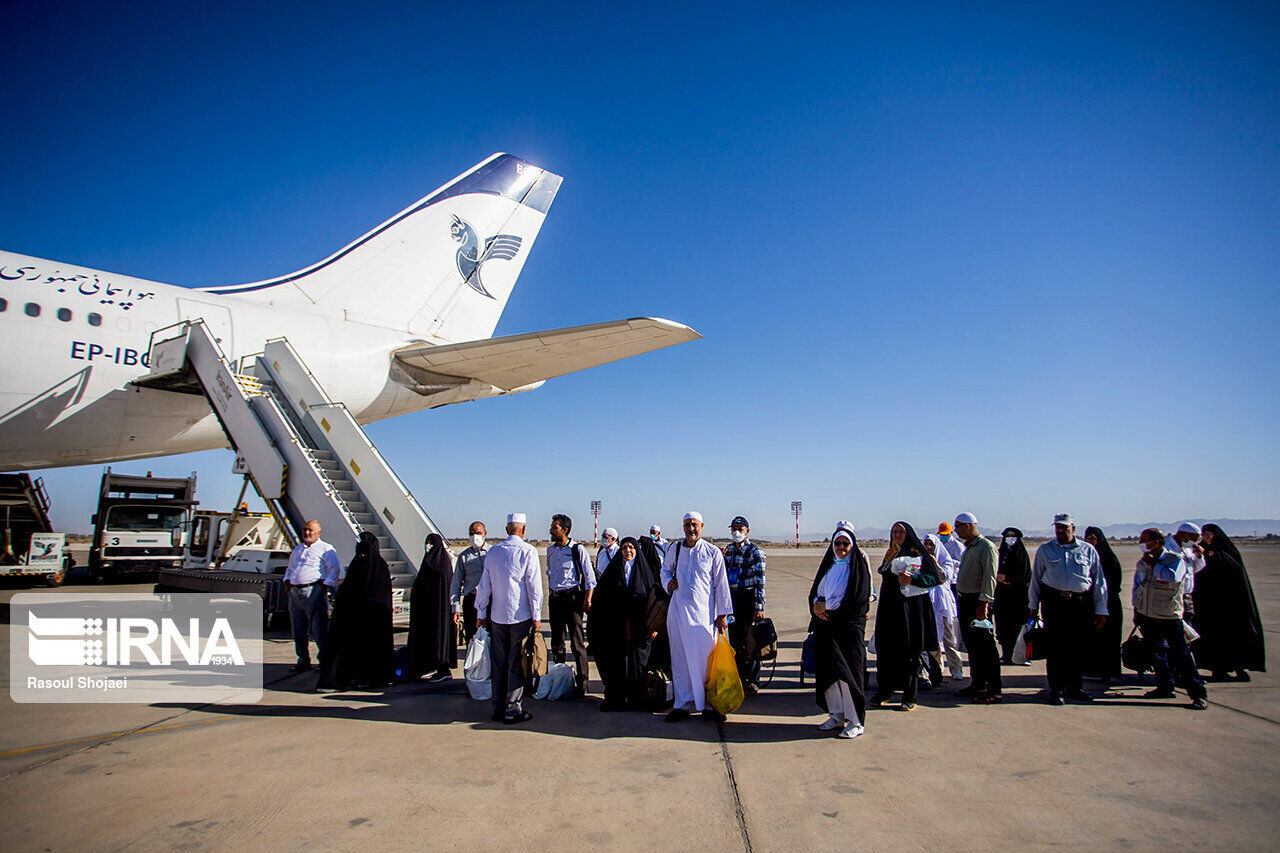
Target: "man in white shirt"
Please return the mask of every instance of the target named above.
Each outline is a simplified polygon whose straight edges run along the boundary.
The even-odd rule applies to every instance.
[[[284,579],[288,597],[288,607],[297,660],[290,672],[303,672],[312,668],[308,636],[316,643],[318,651],[323,644],[328,627],[328,605],[326,588],[336,588],[341,576],[341,566],[334,548],[320,538],[322,530],[319,521],[311,520],[303,527],[302,540],[292,551]]]
[[[724,557],[721,549],[701,538],[703,520],[700,513],[690,512],[683,517],[684,540],[670,545],[663,562],[660,581],[672,595],[668,608],[667,627],[671,650],[674,708],[665,718],[670,723],[689,718],[691,709],[702,712],[705,717],[721,723],[725,718],[705,703],[705,682],[708,658],[716,642],[717,632],[727,632],[728,618],[733,612]]]
[[[492,719],[510,724],[522,723],[532,719],[532,714],[524,710],[521,703],[525,684],[520,653],[521,645],[531,632],[540,630],[543,593],[541,569],[536,548],[524,541],[527,517],[522,513],[508,514],[506,529],[508,538],[489,548],[484,559],[484,569],[476,595],[478,623],[489,628],[490,634],[492,699],[493,707]]]
[[[656,524],[652,524],[650,530],[650,535],[655,545],[664,558],[670,544],[668,540],[664,540],[661,535],[661,527]]]
[[[1192,597],[1196,574],[1206,567],[1206,562],[1203,548],[1199,543],[1202,533],[1200,526],[1190,522],[1184,522],[1179,525],[1174,533],[1166,539],[1164,548],[1181,553],[1188,569],[1183,585],[1183,596],[1184,618],[1190,623],[1194,617],[1194,607]]]

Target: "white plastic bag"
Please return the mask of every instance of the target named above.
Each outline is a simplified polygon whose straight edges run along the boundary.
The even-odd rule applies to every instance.
[[[566,698],[573,693],[575,682],[575,670],[573,664],[563,663],[550,663],[546,675],[540,677],[538,687],[534,695],[536,699],[553,700],[558,700]]]
[[[1182,620],[1182,626],[1187,644],[1189,644],[1199,639],[1201,635],[1198,632],[1192,625],[1184,620]]]
[[[1019,633],[1011,658],[1015,664],[1021,665],[1027,662],[1027,657],[1025,635],[1028,629],[1038,626],[1042,624],[1034,620],[1029,620],[1022,628]]]
[[[464,666],[464,671],[467,689],[472,698],[478,700],[489,700],[492,695],[491,672],[490,641],[487,629],[480,627],[468,646]]]

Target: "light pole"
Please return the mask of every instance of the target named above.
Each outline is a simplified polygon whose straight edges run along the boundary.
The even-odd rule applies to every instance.
[[[593,545],[598,545],[598,519],[602,509],[602,502],[599,500],[592,500],[590,503],[590,510],[594,518],[593,533]]]
[[[793,501],[791,504],[791,511],[796,520],[796,547],[800,548],[799,520],[802,513],[802,501]]]

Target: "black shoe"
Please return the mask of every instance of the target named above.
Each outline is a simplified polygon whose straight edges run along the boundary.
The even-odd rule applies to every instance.
[[[964,698],[973,698],[981,694],[977,684],[970,684],[969,686],[957,690],[955,695]]]
[[[450,680],[453,677],[449,671],[441,670],[429,676],[426,680],[427,683],[438,683]]]
[[[707,708],[702,713],[703,718],[716,723],[722,723],[726,721],[726,716],[711,708]]]
[[[876,692],[868,702],[869,705],[877,707],[881,707],[888,701],[892,694],[890,693],[884,693]]]
[[[1191,704],[1188,707],[1193,710],[1204,710],[1208,708],[1207,698],[1203,697],[1200,697],[1193,700]]]
[[[913,711],[917,707],[917,703],[913,701],[903,701],[900,706],[900,710],[906,712]]]
[[[1143,693],[1143,698],[1152,699],[1162,699],[1175,698],[1176,694],[1174,690],[1165,688],[1159,688]]]
[[[1251,677],[1247,671],[1241,670],[1237,672],[1235,680],[1239,682],[1251,682]]]
[[[1052,706],[1061,706],[1065,705],[1065,701],[1062,695],[1059,691],[1053,690],[1049,692],[1048,704]]]
[[[496,711],[491,714],[491,720],[495,722],[502,722],[504,718],[504,713],[501,711]]]
[[[682,721],[688,719],[691,715],[689,710],[681,708],[676,708],[669,712],[665,717],[665,721],[669,723]]]
[[[983,693],[973,697],[971,701],[974,704],[989,705],[1002,703],[1003,699],[1001,693]]]
[[[310,671],[313,667],[309,661],[305,662],[300,661],[297,663],[288,670],[292,673],[300,673]]]
[[[523,711],[515,717],[505,717],[503,720],[504,724],[509,725],[514,725],[526,722],[534,718],[530,711]]]
[[[756,684],[749,682],[744,683],[744,695],[757,695],[759,692],[759,688]]]
[[[932,681],[925,679],[918,680],[918,689],[923,692],[930,692],[935,689]]]
[[[1066,697],[1078,702],[1087,703],[1094,701],[1093,695],[1082,689],[1076,688],[1065,691],[1064,694]]]

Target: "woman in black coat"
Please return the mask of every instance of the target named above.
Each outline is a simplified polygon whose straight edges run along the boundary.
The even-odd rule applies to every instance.
[[[1098,551],[1103,575],[1107,586],[1107,618],[1102,628],[1093,631],[1090,646],[1086,653],[1083,671],[1090,675],[1096,676],[1105,684],[1120,680],[1122,675],[1121,660],[1121,645],[1123,641],[1123,619],[1122,592],[1124,588],[1122,565],[1101,529],[1090,525],[1086,530],[1084,539]]]
[[[862,735],[865,723],[865,661],[864,638],[870,598],[871,584],[867,555],[858,547],[851,523],[841,522],[832,536],[832,541],[817,571],[809,596],[816,702],[830,717],[817,728],[823,731],[837,731],[837,737],[850,738]]]
[[[643,694],[650,647],[650,632],[647,625],[649,595],[657,577],[646,558],[641,554],[635,538],[627,537],[621,541],[619,549],[602,573],[593,593],[591,615],[591,648],[604,688],[604,700],[600,707],[601,712],[643,708]]]
[[[877,689],[870,701],[871,705],[882,706],[894,692],[901,690],[903,694],[901,710],[910,711],[915,709],[921,653],[924,649],[937,649],[935,617],[927,589],[940,584],[942,574],[934,557],[927,552],[912,526],[902,520],[893,524],[890,546],[878,570],[882,577],[875,631]],[[903,569],[905,560],[919,560],[919,569],[908,575]],[[915,594],[903,591],[912,587]]]
[[[424,556],[410,593],[410,628],[408,642],[409,668],[411,677],[416,679],[429,674],[428,682],[438,682],[451,678],[451,670],[457,666],[457,641],[450,597],[450,589],[453,572],[452,559],[442,538],[437,532],[426,537]]]
[[[996,630],[1002,653],[1002,665],[1013,665],[1012,654],[1022,627],[1025,623],[1028,615],[1029,586],[1031,578],[1031,562],[1023,540],[1022,530],[1009,526],[1003,531],[998,553],[997,584],[994,605]]]
[[[1265,673],[1265,642],[1258,608],[1249,577],[1238,549],[1219,525],[1211,523],[1203,526],[1202,536],[1206,565],[1196,576],[1192,595],[1194,606],[1194,626],[1201,636],[1196,642],[1194,653],[1199,667],[1210,670],[1216,680],[1228,680],[1232,671],[1238,681],[1250,681],[1247,669]]]
[[[333,616],[320,657],[320,676],[317,688],[320,692],[337,692],[357,687],[390,685],[393,680],[394,661],[390,569],[381,554],[376,538],[371,532],[363,532],[352,561],[343,580],[336,591]]]

